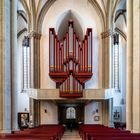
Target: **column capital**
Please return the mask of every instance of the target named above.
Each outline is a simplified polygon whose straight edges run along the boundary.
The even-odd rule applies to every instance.
[[[30,38],[33,37],[37,39],[41,39],[41,34],[37,32],[33,31],[29,33],[29,36]]]
[[[101,33],[101,38],[103,39],[113,35],[113,31],[110,29],[106,31]]]

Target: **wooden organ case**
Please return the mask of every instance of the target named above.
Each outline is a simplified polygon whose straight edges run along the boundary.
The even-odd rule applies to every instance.
[[[58,37],[55,32],[54,28],[50,28],[49,31],[49,75],[56,83],[56,87],[60,89],[60,97],[73,98],[82,97],[83,95],[83,90],[85,86],[85,82],[91,78],[92,76],[92,29],[88,28],[85,36],[83,41],[80,41],[75,32],[74,31],[74,26],[73,21],[70,20],[68,23],[68,31],[62,41],[59,40]]]

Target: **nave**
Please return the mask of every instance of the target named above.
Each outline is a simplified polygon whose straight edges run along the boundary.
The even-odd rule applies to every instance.
[[[0,139],[27,140],[47,140],[74,139],[91,140],[116,139],[120,140],[129,139],[139,140],[139,134],[131,134],[133,133],[140,133],[140,43],[139,39],[140,35],[140,0],[48,0],[0,0],[0,80]],[[78,130],[79,124],[84,124],[80,135],[74,129]],[[120,123],[124,130],[113,129],[115,127],[120,127]],[[99,132],[99,136],[95,135]],[[72,126],[72,133],[70,130]],[[66,129],[62,126],[66,126]]]

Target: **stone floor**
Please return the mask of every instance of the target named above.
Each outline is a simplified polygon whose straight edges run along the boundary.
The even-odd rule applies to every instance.
[[[71,132],[70,130],[66,130],[68,131],[65,131],[64,136],[63,134],[62,140],[82,140],[79,135],[78,131],[74,130]]]

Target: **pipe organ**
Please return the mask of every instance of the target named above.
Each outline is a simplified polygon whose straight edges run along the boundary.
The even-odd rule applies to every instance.
[[[88,28],[85,36],[83,41],[80,41],[76,34],[74,30],[74,26],[73,21],[70,20],[68,23],[68,31],[62,41],[59,40],[54,28],[50,28],[49,31],[49,76],[56,82],[56,86],[60,89],[60,96],[69,98],[70,97],[82,97],[83,95],[84,83],[92,77],[92,29]]]

